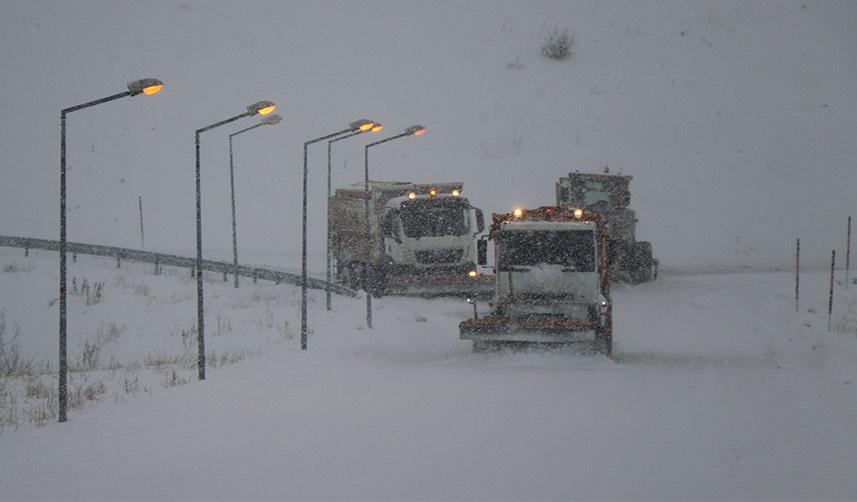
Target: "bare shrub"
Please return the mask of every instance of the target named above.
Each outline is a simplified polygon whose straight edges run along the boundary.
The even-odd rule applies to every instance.
[[[77,385],[72,385],[71,391],[68,396],[68,404],[71,409],[81,409],[87,402],[99,400],[106,392],[106,388],[103,382],[99,381],[92,383],[88,383],[85,381]]]
[[[52,389],[39,378],[29,378],[25,385],[25,396],[30,399],[49,399]]]
[[[507,70],[519,70],[525,67],[523,63],[521,63],[520,58],[516,56],[513,60],[507,61],[504,67]]]
[[[572,49],[575,43],[573,34],[569,36],[568,29],[560,30],[556,28],[547,33],[543,44],[541,50],[542,55],[547,59],[560,60],[564,60],[570,57],[572,53]]]
[[[277,324],[277,329],[281,340],[288,341],[295,339],[295,333],[291,332],[288,328],[288,320],[283,320],[282,324]]]
[[[126,372],[123,379],[122,389],[125,395],[135,395],[139,390],[139,380],[138,376],[134,373]],[[133,375],[133,378],[130,377]]]
[[[218,316],[217,319],[217,324],[213,336],[220,336],[229,332],[232,332],[233,328],[231,318]]]
[[[252,355],[252,352],[241,350],[234,352],[228,352],[224,353],[219,356],[213,351],[209,353],[206,358],[208,366],[212,368],[216,368],[219,366],[234,364]]]
[[[18,406],[16,394],[10,389],[6,379],[0,378],[0,431],[6,427],[13,427],[17,428],[18,422]]]
[[[34,371],[34,365],[33,361],[27,359],[22,356],[20,345],[16,342],[20,335],[20,327],[16,323],[11,336],[7,336],[7,326],[5,312],[0,310],[0,377],[19,377],[32,374]]]
[[[76,361],[71,366],[71,371],[82,371],[98,369],[100,356],[101,352],[105,345],[118,339],[121,334],[125,329],[125,325],[121,326],[111,322],[106,325],[100,324],[97,329],[95,338],[92,340],[85,340],[81,348]],[[109,366],[118,366],[114,359],[110,361]]]
[[[166,378],[164,382],[164,386],[168,388],[186,384],[190,381],[186,378],[179,376],[176,369],[172,369],[172,370],[166,373]]]
[[[27,422],[35,424],[37,426],[42,426],[47,423],[56,420],[58,416],[58,406],[57,391],[51,388],[47,397],[36,401],[25,407],[23,414],[23,419]]]

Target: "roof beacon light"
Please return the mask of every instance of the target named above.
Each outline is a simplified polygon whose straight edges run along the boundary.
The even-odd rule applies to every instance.
[[[579,208],[575,208],[577,209],[574,209],[574,217],[577,219],[581,219],[583,216],[583,209]]]

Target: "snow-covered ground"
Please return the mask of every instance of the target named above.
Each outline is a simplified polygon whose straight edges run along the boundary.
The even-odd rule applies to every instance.
[[[182,359],[196,347],[182,340],[195,322],[194,286],[187,271],[171,270],[156,278],[149,267],[80,257],[69,276],[104,283],[102,301],[89,306],[80,294],[70,301],[70,357],[77,362],[85,344],[100,344],[99,359],[93,367],[72,375],[72,383],[104,381],[106,390],[70,413],[69,423],[6,427],[0,437],[0,499],[855,499],[857,454],[857,287],[836,286],[835,332],[827,333],[825,272],[803,274],[801,312],[795,314],[791,273],[664,275],[652,284],[614,288],[617,360],[565,352],[471,353],[470,343],[458,340],[457,323],[471,314],[470,306],[455,299],[382,298],[375,303],[375,330],[364,329],[364,301],[334,297],[334,311],[325,313],[323,293],[311,291],[309,351],[299,351],[298,291],[291,286],[246,282],[237,290],[214,275],[206,285],[208,348],[216,354],[234,354],[234,363],[210,368],[206,382],[195,382],[193,366]],[[0,250],[0,298],[8,335],[17,325],[23,355],[56,363],[56,253]],[[139,387],[128,393],[122,383],[137,376]]]

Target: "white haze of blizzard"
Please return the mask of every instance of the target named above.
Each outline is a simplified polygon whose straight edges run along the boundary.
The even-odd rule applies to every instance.
[[[844,219],[852,210],[857,123],[857,69],[852,61],[857,42],[857,9],[852,2],[791,1],[749,2],[243,2],[4,2],[0,7],[0,51],[4,64],[0,102],[0,233],[57,238],[59,109],[121,91],[126,81],[149,75],[165,80],[167,87],[157,96],[126,99],[69,115],[69,239],[137,247],[137,195],[144,196],[147,247],[192,254],[194,247],[193,130],[236,114],[258,98],[279,102],[285,123],[236,138],[240,249],[284,253],[280,265],[295,267],[299,249],[302,142],[344,127],[351,120],[369,116],[387,124],[382,138],[415,123],[427,125],[430,133],[372,149],[372,178],[424,181],[462,180],[473,203],[489,212],[553,203],[555,180],[572,170],[591,171],[604,165],[635,176],[632,206],[639,212],[639,236],[652,242],[665,267],[789,264],[795,236],[804,238],[806,263],[820,265],[844,240]],[[226,136],[253,121],[247,118],[239,124],[204,134],[202,147],[205,254],[228,258],[230,247]],[[310,254],[324,247],[324,146],[311,148]],[[335,145],[335,186],[361,180],[363,138]],[[576,40],[573,57],[565,62],[546,61],[538,53],[545,31],[567,27]],[[505,69],[517,60],[524,68]]]
[[[290,341],[266,346],[266,356],[209,371],[207,380],[114,404],[109,399],[85,411],[72,410],[69,423],[0,433],[0,500],[87,500],[412,499],[853,500],[857,495],[853,467],[857,458],[857,338],[826,332],[826,276],[804,274],[802,313],[793,314],[791,274],[665,275],[656,282],[614,291],[618,361],[565,353],[471,354],[469,342],[458,340],[457,323],[469,315],[469,306],[460,301],[386,297],[375,302],[375,330],[364,330],[362,300],[334,298],[334,313],[325,313],[322,293],[310,293],[310,351],[301,352],[296,337],[298,296],[295,287],[245,284],[240,290],[217,280],[207,283],[209,346],[219,352],[230,346],[260,348],[275,329],[256,330],[255,317],[289,321]],[[128,322],[128,330],[106,349],[125,362],[148,352],[171,353],[164,332],[193,321],[193,283],[182,275],[151,276],[149,266],[125,265],[117,272],[108,260],[81,259],[74,267],[78,275],[106,281],[105,302],[88,308],[71,298],[70,353],[104,321]],[[30,349],[54,351],[56,310],[47,308],[55,278],[54,253],[35,253],[29,258],[5,253],[4,263],[15,263],[21,271],[6,273],[0,287],[9,325],[20,323]],[[837,286],[837,318],[850,312],[853,327],[857,289],[845,290]],[[233,332],[215,335],[215,317],[234,320]],[[146,285],[147,295],[133,293]]]

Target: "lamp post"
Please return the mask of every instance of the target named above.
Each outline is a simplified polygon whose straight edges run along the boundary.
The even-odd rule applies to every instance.
[[[329,140],[327,147],[327,233],[326,260],[326,284],[325,288],[326,294],[326,310],[331,311],[331,288],[330,288],[332,277],[332,257],[331,234],[330,230],[331,222],[331,216],[329,202],[332,195],[331,170],[332,160],[331,149],[333,143],[367,132],[363,130],[360,130]],[[379,123],[374,123],[372,128],[368,130],[377,133],[383,129],[383,125]]]
[[[127,90],[110,96],[61,110],[60,193],[60,255],[59,337],[58,422],[65,422],[67,418],[67,316],[66,285],[67,279],[66,260],[66,252],[67,248],[66,237],[66,117],[69,113],[126,97],[142,94],[149,95],[159,92],[165,86],[159,79],[147,78],[127,83]]]
[[[301,349],[306,351],[307,347],[307,178],[308,174],[307,163],[307,151],[310,144],[330,139],[339,136],[360,131],[364,132],[372,129],[375,123],[367,119],[361,119],[350,124],[349,127],[340,131],[307,141],[303,146],[303,177],[302,190],[303,194],[302,205],[302,253],[301,257],[302,269],[301,292]]]
[[[370,199],[369,184],[369,167],[368,158],[369,148],[398,139],[408,136],[418,136],[426,133],[426,128],[420,125],[415,125],[408,128],[402,133],[365,145],[364,150],[364,207],[365,229],[368,243],[371,235],[369,215],[369,203]],[[367,328],[372,329],[372,312],[371,299],[374,289],[374,281],[375,271],[369,275],[368,267],[363,267],[363,283],[366,287],[365,295],[366,299],[366,320]],[[369,252],[371,255],[371,247]]]
[[[200,162],[200,135],[204,132],[227,124],[248,116],[270,114],[276,109],[276,105],[269,101],[260,101],[247,107],[247,111],[227,119],[196,130],[195,135],[195,164],[196,210],[196,233],[197,255],[196,261],[197,297],[198,363],[198,380],[205,380],[204,319],[204,307],[202,273],[202,240]]]
[[[236,211],[235,185],[234,180],[233,155],[233,137],[238,135],[265,125],[275,125],[282,121],[282,116],[274,114],[265,116],[259,123],[232,133],[229,136],[229,160],[230,180],[232,228],[233,252],[234,280],[234,287],[239,288],[238,269],[237,246]]]

